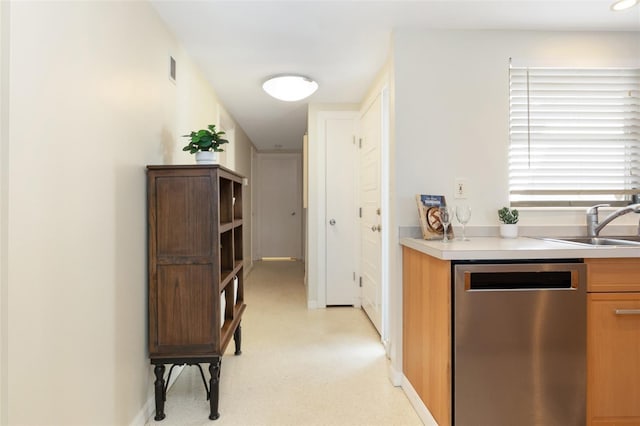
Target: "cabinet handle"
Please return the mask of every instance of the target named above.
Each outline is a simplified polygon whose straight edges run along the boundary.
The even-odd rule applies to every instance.
[[[615,312],[616,315],[640,315],[640,309],[616,309]]]

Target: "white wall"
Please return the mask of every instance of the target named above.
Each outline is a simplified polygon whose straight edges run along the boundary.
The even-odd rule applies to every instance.
[[[9,113],[8,87],[9,81],[9,14],[10,2],[0,1],[0,378],[6,378],[8,374],[7,334],[8,330],[8,306],[7,301],[8,285],[7,268],[8,258],[7,254],[8,222],[7,214],[8,210],[8,157]],[[8,384],[6,379],[0,379],[0,425],[6,425],[8,421],[7,399],[8,395]]]
[[[249,185],[243,187],[243,245],[244,271],[245,277],[249,272],[253,265],[252,244],[253,214],[252,195],[254,184],[252,177],[252,160],[253,154],[256,150],[252,143],[245,133],[240,127],[236,125],[234,133],[234,147],[233,147],[235,162],[233,169],[242,175],[248,178]],[[227,163],[228,168],[232,166]]]
[[[8,209],[7,263],[8,319],[8,355],[8,375],[2,374],[3,386],[8,386],[8,423],[24,425],[122,425],[144,422],[145,406],[152,394],[153,379],[147,357],[145,164],[194,163],[193,157],[180,151],[186,140],[179,136],[216,121],[221,108],[217,96],[147,2],[60,2],[12,2],[10,13],[10,106],[8,143],[9,161],[2,160],[3,173],[9,168],[8,196],[2,198],[2,209]],[[236,153],[248,156],[252,146],[245,135],[236,137]],[[177,59],[177,85],[168,80],[168,54]],[[234,163],[248,175],[250,159],[235,159]]]
[[[510,56],[515,65],[546,66],[640,66],[640,32],[536,32],[514,31],[400,31],[395,34],[396,138],[397,205],[399,226],[418,226],[414,195],[418,193],[443,194],[454,204],[453,193],[455,177],[465,177],[470,185],[468,203],[474,208],[470,225],[497,225],[496,209],[508,203],[508,172],[507,167],[508,133],[508,69]],[[541,224],[584,224],[584,209],[566,209],[553,212],[522,211],[520,223],[524,225]]]

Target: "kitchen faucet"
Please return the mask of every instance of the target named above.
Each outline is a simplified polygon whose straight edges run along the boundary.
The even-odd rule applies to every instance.
[[[633,212],[636,213],[640,213],[640,204],[632,204],[616,210],[607,216],[602,222],[598,222],[598,207],[608,207],[610,204],[599,204],[588,208],[586,213],[587,227],[587,232],[589,237],[597,237],[603,228],[615,219],[625,214]],[[640,225],[639,223],[638,233],[640,236]]]

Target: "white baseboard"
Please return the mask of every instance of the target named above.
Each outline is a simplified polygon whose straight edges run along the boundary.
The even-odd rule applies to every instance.
[[[152,390],[150,395],[147,400],[147,401],[129,425],[130,426],[145,426],[151,419],[155,414],[155,397],[154,390]],[[184,365],[180,365],[175,367],[173,371],[167,387],[167,391],[169,390],[183,371],[185,367]]]
[[[390,363],[388,372],[391,383],[396,387],[401,387],[403,383],[403,376],[402,372],[397,371]]]
[[[243,274],[244,274],[243,278],[247,279],[246,278],[254,267],[254,264],[252,260],[247,266],[246,264],[243,270]]]
[[[413,407],[420,418],[424,425],[429,426],[438,426],[438,424],[422,401],[417,393],[406,377],[402,373],[402,388],[410,402]]]
[[[318,309],[318,306],[317,301],[313,300],[308,300],[307,305],[308,309]]]
[[[155,412],[155,399],[153,394],[147,401],[130,424],[129,426],[145,426],[150,419],[151,419]]]

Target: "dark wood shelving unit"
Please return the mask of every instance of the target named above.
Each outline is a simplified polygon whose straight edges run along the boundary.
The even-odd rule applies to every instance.
[[[221,359],[231,339],[235,339],[235,355],[241,354],[241,319],[245,309],[243,282],[242,185],[243,177],[219,165],[201,166],[147,166],[148,228],[148,275],[149,355],[156,377],[155,385],[156,421],[165,418],[166,384],[171,374],[165,379],[165,365],[198,365],[210,402],[210,420],[219,418],[218,403]],[[210,380],[207,385],[200,363],[209,363]]]

